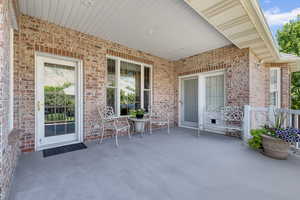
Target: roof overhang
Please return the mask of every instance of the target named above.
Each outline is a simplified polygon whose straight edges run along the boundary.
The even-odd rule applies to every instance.
[[[276,43],[273,37],[266,20],[257,0],[185,0],[185,2],[191,6],[198,14],[204,18],[229,40],[239,48],[250,48],[253,53],[259,58],[261,63],[287,63],[291,72],[300,71],[300,57],[288,54],[280,53]]]
[[[280,53],[280,57],[279,61],[274,62],[277,63],[287,63],[290,69],[290,72],[296,72],[300,71],[300,57],[299,57],[295,55],[290,54]]]
[[[258,0],[185,0],[196,12],[210,23],[221,33],[239,48],[250,48],[255,55],[263,62],[269,62],[278,61],[280,58],[280,54],[264,16],[257,1]]]

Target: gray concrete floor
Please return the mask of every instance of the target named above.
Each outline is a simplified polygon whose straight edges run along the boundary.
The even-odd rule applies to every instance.
[[[156,132],[152,135],[147,135],[143,137],[135,136],[130,140],[126,137],[120,137],[120,147],[116,149],[111,139],[105,140],[103,144],[89,143],[88,149],[45,158],[43,158],[41,152],[33,153],[21,156],[16,172],[10,198],[12,200],[121,200],[181,200],[185,199],[192,200],[196,199],[213,200],[233,200],[237,199],[250,200],[292,200],[299,199],[300,173],[300,158],[291,157],[286,161],[273,160],[243,146],[240,140],[220,135],[208,134],[202,134],[199,138],[195,137],[195,131],[186,129],[176,128],[168,135],[163,131]]]

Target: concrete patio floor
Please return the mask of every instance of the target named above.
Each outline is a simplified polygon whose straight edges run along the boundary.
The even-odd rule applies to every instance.
[[[240,140],[220,135],[203,133],[199,138],[195,137],[195,131],[180,128],[172,129],[170,136],[164,131],[156,132],[152,135],[147,135],[142,138],[137,135],[130,140],[126,137],[120,137],[120,147],[116,149],[111,139],[105,140],[103,144],[87,143],[89,149],[43,158],[41,152],[30,153],[22,156],[19,162],[16,172],[10,197],[11,200],[117,200],[169,200],[181,200],[185,199],[192,200],[196,199],[213,200],[221,199],[226,200],[233,200],[237,199],[250,200],[256,199],[261,200],[276,200],[299,199],[300,171],[300,158],[291,157],[286,161],[273,160],[243,146]]]

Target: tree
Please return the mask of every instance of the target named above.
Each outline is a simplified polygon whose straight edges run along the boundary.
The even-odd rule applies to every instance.
[[[280,47],[280,51],[284,53],[293,54],[299,56],[300,56],[300,14],[297,19],[298,20],[290,21],[291,22],[285,24],[282,29],[277,31],[277,35],[276,35],[278,43]],[[294,72],[291,77],[291,104],[292,109],[296,109],[299,110],[300,108],[300,72]]]
[[[276,35],[278,43],[280,47],[280,51],[286,53],[292,54],[300,56],[300,14],[298,18],[298,19],[285,24],[282,29],[277,31],[277,35]]]

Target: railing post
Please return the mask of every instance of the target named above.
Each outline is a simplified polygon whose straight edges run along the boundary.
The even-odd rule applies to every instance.
[[[251,137],[250,131],[251,127],[251,106],[249,105],[245,105],[244,108],[244,112],[243,129],[243,138],[242,138],[245,144],[247,144],[248,139],[252,138]]]

